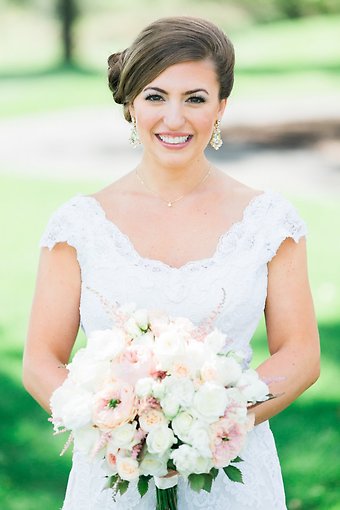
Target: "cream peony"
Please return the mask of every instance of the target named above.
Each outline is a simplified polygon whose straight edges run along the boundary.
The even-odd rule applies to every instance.
[[[160,409],[150,408],[144,412],[140,414],[139,419],[140,427],[146,432],[152,431],[152,429],[161,425],[166,425],[167,427],[168,422],[163,412]]]
[[[88,339],[86,350],[90,356],[97,360],[110,360],[116,358],[126,348],[126,340],[124,332],[120,329],[114,326],[112,329],[100,330],[92,331]]]
[[[90,457],[94,450],[94,445],[98,444],[100,440],[100,434],[99,430],[90,426],[88,426],[73,431],[74,446],[76,450],[81,452]]]
[[[100,360],[96,358],[85,349],[80,349],[75,355],[71,363],[67,367],[69,371],[69,378],[78,385],[82,385],[86,389],[90,391],[97,391],[106,379],[108,379],[110,375],[110,361],[107,359]]]

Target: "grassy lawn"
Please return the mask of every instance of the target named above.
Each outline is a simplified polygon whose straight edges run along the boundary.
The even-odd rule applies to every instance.
[[[2,263],[0,277],[2,284],[0,307],[0,357],[1,361],[0,380],[2,395],[0,402],[0,434],[2,446],[0,456],[0,507],[9,510],[57,510],[61,505],[70,462],[70,454],[58,458],[64,438],[54,439],[46,415],[21,387],[21,359],[38,259],[38,242],[49,216],[56,207],[77,192],[87,193],[103,186],[102,182],[60,182],[18,179],[0,176],[1,201],[3,213],[0,218]],[[316,385],[288,409],[272,420],[272,427],[276,436],[286,485],[289,510],[340,510],[339,496],[340,464],[337,448],[340,413],[338,386],[334,383],[338,379],[340,322],[337,312],[340,308],[340,275],[337,268],[340,254],[340,244],[336,236],[330,236],[328,232],[336,232],[340,209],[340,204],[292,198],[309,225],[309,252],[311,280],[320,327],[323,356],[322,378]],[[266,354],[263,325],[260,326],[254,339],[256,363]],[[84,340],[80,333],[79,342]]]

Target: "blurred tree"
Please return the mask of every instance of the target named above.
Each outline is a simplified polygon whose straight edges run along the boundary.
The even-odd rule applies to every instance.
[[[79,9],[76,0],[57,0],[57,13],[62,25],[61,29],[63,53],[63,63],[67,65],[74,64],[73,49],[74,51],[74,42],[73,33],[74,23],[79,14]]]

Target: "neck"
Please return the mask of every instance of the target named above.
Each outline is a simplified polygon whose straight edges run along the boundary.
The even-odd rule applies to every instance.
[[[156,193],[162,194],[170,198],[176,198],[178,194],[190,192],[209,171],[212,166],[205,157],[200,160],[195,161],[185,166],[162,166],[143,158],[141,162],[136,168],[138,173],[149,187]]]

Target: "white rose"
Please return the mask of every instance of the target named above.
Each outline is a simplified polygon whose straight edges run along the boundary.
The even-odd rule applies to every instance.
[[[143,459],[140,464],[140,473],[146,475],[158,476],[162,476],[166,475],[168,471],[167,467],[168,455],[161,456],[157,455],[153,455],[149,453],[146,453]]]
[[[221,332],[216,329],[215,329],[205,337],[204,343],[209,349],[211,351],[216,354],[222,351],[226,341],[226,337]]]
[[[188,441],[199,453],[201,455],[205,457],[211,457],[212,453],[210,448],[211,438],[209,432],[209,427],[204,423],[198,420],[196,420],[193,424],[188,434]]]
[[[140,415],[139,418],[140,427],[146,432],[152,431],[152,429],[161,425],[166,425],[167,427],[168,422],[163,412],[158,409],[150,408]]]
[[[100,433],[98,429],[92,427],[92,426],[81,428],[73,431],[74,445],[75,449],[89,456],[93,452],[95,447],[98,443],[100,439]]]
[[[124,480],[130,481],[138,478],[140,474],[139,469],[139,465],[138,461],[130,457],[126,457],[117,455],[116,461],[117,471],[120,477]]]
[[[133,314],[134,319],[140,329],[145,330],[148,328],[149,321],[148,314],[147,310],[143,309],[137,309]]]
[[[118,356],[124,349],[126,345],[126,339],[123,331],[119,328],[113,327],[114,328],[103,330],[98,330],[91,332],[87,341],[86,351],[95,359],[100,360],[111,360]]]
[[[179,439],[184,442],[188,442],[188,435],[193,424],[195,420],[190,413],[185,411],[181,411],[172,421],[172,427],[174,432]]]
[[[164,383],[164,379],[160,381],[154,381],[152,389],[152,394],[156,399],[160,399],[164,397],[166,388]]]
[[[167,395],[161,399],[160,402],[161,407],[163,412],[168,419],[171,419],[175,417],[178,412],[179,408],[179,403],[173,398],[169,395]]]
[[[149,377],[145,377],[138,380],[135,385],[135,393],[139,398],[151,396],[153,392],[154,380],[153,378]]]
[[[149,453],[153,454],[162,455],[175,443],[177,443],[177,440],[174,435],[173,432],[167,425],[164,424],[159,426],[152,428],[148,435],[146,439],[146,443],[148,448]]]
[[[112,431],[111,440],[110,442],[116,447],[118,448],[131,449],[136,443],[135,439],[136,427],[137,423],[135,421],[131,423],[127,423],[116,428]]]
[[[139,336],[133,340],[133,346],[142,346],[145,348],[150,349],[148,350],[153,349],[154,341],[154,337],[152,333],[148,331],[147,333],[143,333]]]
[[[91,422],[92,413],[93,395],[88,391],[72,383],[70,380],[66,379],[62,385],[54,391],[51,397],[50,402],[53,418],[62,420],[62,424],[68,429],[72,430],[84,427]]]
[[[216,421],[219,417],[223,415],[228,401],[226,390],[223,386],[210,382],[205,382],[197,391],[193,400],[193,410],[197,413],[198,417],[209,423]]]

